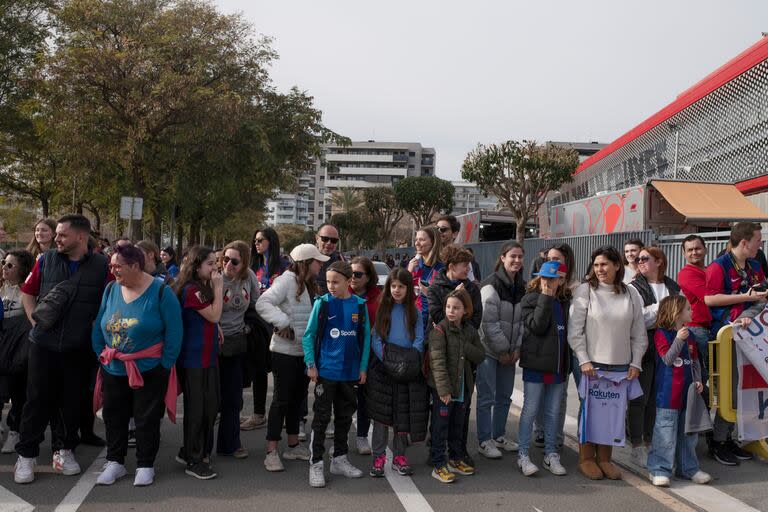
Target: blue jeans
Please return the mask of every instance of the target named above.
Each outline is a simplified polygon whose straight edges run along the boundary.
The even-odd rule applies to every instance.
[[[652,444],[652,448],[648,456],[647,468],[652,476],[663,476],[672,477],[674,465],[675,475],[682,478],[689,479],[700,469],[696,453],[696,447],[698,440],[698,433],[685,434],[685,409],[677,410],[673,409],[657,408]]]
[[[518,435],[519,439],[519,454],[528,455],[533,429],[533,423],[539,411],[543,411],[545,447],[545,453],[556,453],[557,447],[558,423],[563,395],[566,389],[566,383],[552,384],[535,383],[525,381],[524,386],[524,402],[520,418]]]
[[[557,435],[557,445],[561,447],[564,443],[564,426],[567,413],[567,396],[568,386],[566,381],[564,391],[562,396],[560,414],[557,423],[558,428]],[[571,370],[576,388],[578,389],[581,377],[581,371],[578,359],[575,355],[571,355]],[[544,412],[541,408],[537,415],[534,425],[534,429],[536,438],[544,437]],[[581,400],[580,407],[581,409]]]
[[[709,390],[708,386],[709,366],[709,358],[708,354],[709,346],[710,332],[708,328],[698,327],[689,327],[689,331],[696,343],[702,372],[702,382],[704,386],[704,391],[702,394],[706,405],[709,406]]]
[[[514,387],[515,365],[502,365],[494,358],[486,356],[485,360],[477,367],[476,385],[477,389],[477,401],[476,412],[478,441],[482,443],[492,438],[494,439],[504,436],[511,401],[511,397]]]

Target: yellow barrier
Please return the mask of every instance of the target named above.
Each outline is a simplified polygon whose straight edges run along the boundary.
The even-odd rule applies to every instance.
[[[732,406],[733,388],[732,374],[736,364],[733,360],[733,334],[731,325],[726,325],[719,330],[716,340],[709,342],[709,366],[710,370],[708,382],[710,390],[710,408],[718,408],[718,414],[728,422],[737,423],[737,411]],[[751,442],[743,447],[763,459],[768,459],[768,444],[765,440]]]

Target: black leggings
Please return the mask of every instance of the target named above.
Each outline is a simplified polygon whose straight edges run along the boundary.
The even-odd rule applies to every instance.
[[[304,361],[302,356],[294,356],[273,352],[271,356],[274,385],[273,396],[269,411],[266,437],[268,441],[281,441],[281,433],[284,423],[287,435],[298,435],[302,402],[306,398],[309,380],[306,375]]]

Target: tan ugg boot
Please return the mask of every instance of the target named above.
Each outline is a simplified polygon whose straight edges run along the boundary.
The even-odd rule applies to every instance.
[[[597,453],[597,462],[599,467],[604,474],[606,478],[613,480],[618,480],[622,479],[622,474],[618,467],[612,463],[611,459],[612,457],[612,446],[608,445],[596,445]]]
[[[600,480],[604,478],[604,475],[596,461],[596,456],[595,445],[590,443],[583,444],[579,444],[579,463],[578,467],[580,472],[589,479],[596,480]]]

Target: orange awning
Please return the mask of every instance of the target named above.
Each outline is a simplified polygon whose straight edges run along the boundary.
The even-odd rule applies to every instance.
[[[735,185],[725,184],[652,180],[651,184],[667,201],[672,207],[685,217],[687,222],[736,222],[741,221],[768,222],[768,216],[736,189]]]

